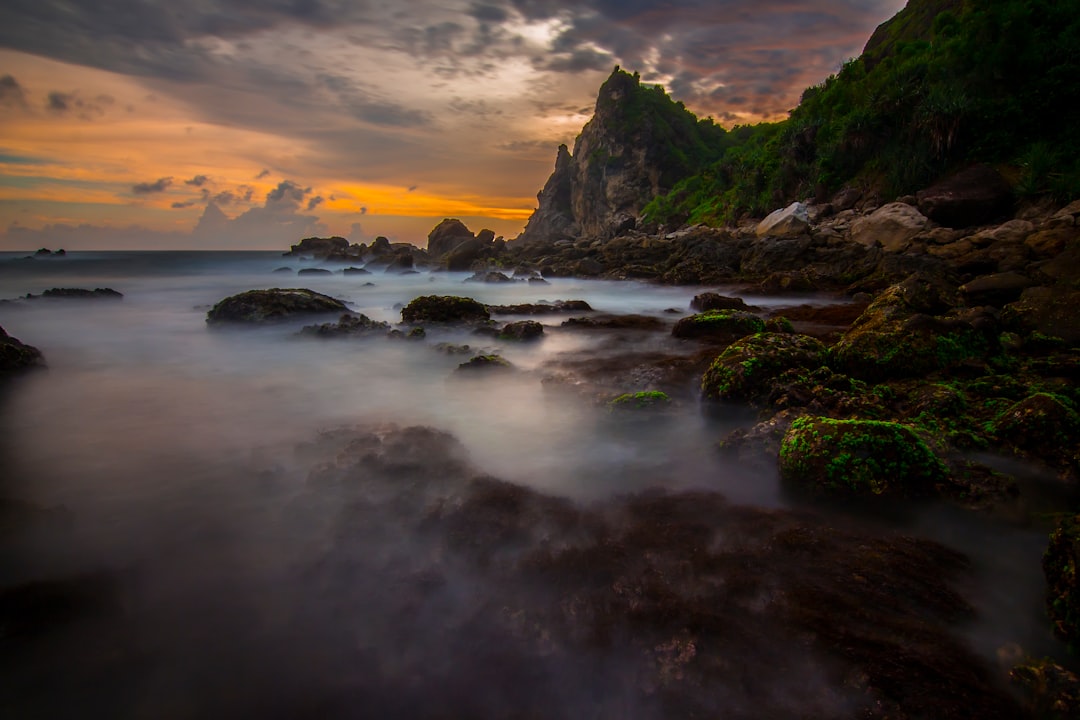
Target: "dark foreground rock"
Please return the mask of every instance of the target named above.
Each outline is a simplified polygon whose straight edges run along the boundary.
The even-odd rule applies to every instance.
[[[252,290],[229,297],[216,304],[207,314],[206,322],[211,325],[238,324],[260,324],[286,320],[301,316],[326,313],[341,313],[349,310],[342,301],[308,289],[298,288],[291,289],[274,288],[265,290]]]
[[[19,340],[8,335],[4,329],[0,326],[0,376],[43,365],[44,361],[42,354],[37,348],[23,343]]]
[[[403,323],[467,323],[486,322],[491,318],[486,306],[473,299],[455,296],[421,296],[411,301],[401,312]]]
[[[1047,583],[1047,610],[1056,634],[1075,646],[1080,646],[1080,515],[1064,518],[1057,529],[1051,534],[1049,545],[1043,557],[1043,568]]]
[[[680,319],[671,331],[674,337],[686,339],[700,339],[728,341],[765,330],[765,323],[761,318],[749,312],[738,310],[724,309],[722,310],[712,310]]]
[[[378,335],[384,335],[391,330],[389,323],[373,320],[365,315],[357,313],[358,314],[343,314],[336,323],[325,323],[317,325],[306,326],[301,329],[301,335],[326,338],[335,337],[368,337]]]
[[[540,339],[544,333],[544,329],[542,324],[538,322],[529,320],[524,320],[516,322],[509,323],[499,330],[498,338],[502,340],[523,341],[531,341]]]
[[[590,312],[594,309],[586,302],[582,300],[559,300],[551,303],[531,303],[508,305],[486,306],[490,313],[494,315],[531,315],[554,314],[576,312]]]

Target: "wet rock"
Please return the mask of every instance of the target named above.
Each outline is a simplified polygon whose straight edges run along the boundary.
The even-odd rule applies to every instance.
[[[665,392],[652,390],[654,391],[641,391],[633,393],[626,393],[618,396],[607,403],[610,411],[629,412],[654,411],[668,407],[672,403],[670,398]]]
[[[671,332],[674,337],[686,339],[700,339],[731,340],[764,331],[764,322],[760,317],[748,312],[736,310],[716,310],[693,315],[679,320]]]
[[[774,211],[761,221],[755,229],[756,235],[760,237],[765,236],[780,237],[801,235],[806,233],[810,225],[810,221],[806,204],[801,202],[795,202],[785,208]]]
[[[462,245],[472,240],[476,237],[459,219],[446,218],[432,229],[428,236],[427,250],[432,259],[438,259]]]
[[[936,222],[949,227],[962,228],[988,223],[1011,212],[1013,204],[1013,195],[1008,182],[993,168],[984,164],[978,164],[961,171],[917,193],[918,207],[923,214]]]
[[[1067,343],[1076,346],[1080,345],[1080,313],[1076,312],[1080,304],[1080,290],[1054,287],[1039,286],[1025,289],[1018,300],[1005,306],[1002,311],[1002,322],[1008,328],[1021,333],[1039,332],[1044,335],[1058,337]]]
[[[638,330],[659,330],[666,327],[664,321],[656,317],[634,314],[623,315],[603,314],[598,314],[593,316],[570,318],[562,323],[562,327],[573,328],[617,329]]]
[[[1047,658],[1039,659],[1028,658],[1008,673],[1013,684],[1022,688],[1027,700],[1027,711],[1029,716],[1043,720],[1069,720],[1080,716],[1080,678],[1076,674]]]
[[[27,299],[47,298],[58,299],[119,299],[123,298],[123,294],[110,288],[96,288],[92,290],[81,288],[52,288],[44,291],[40,296],[27,295]]]
[[[577,312],[592,312],[593,308],[586,302],[582,300],[560,300],[550,303],[533,303],[509,305],[490,305],[486,307],[492,315],[538,315]]]
[[[497,284],[514,282],[514,280],[501,272],[495,271],[478,271],[463,282],[475,282]]]
[[[867,247],[878,246],[889,253],[899,253],[907,249],[913,239],[927,227],[928,219],[916,209],[903,203],[891,203],[880,208],[854,222],[851,227],[851,239]]]
[[[411,301],[402,311],[402,320],[406,323],[470,323],[485,322],[490,319],[490,314],[484,305],[470,298],[454,296],[421,296]]]
[[[508,371],[513,369],[513,365],[508,361],[499,355],[495,354],[488,354],[484,355],[478,355],[459,365],[455,372],[458,373],[467,374]]]
[[[797,369],[811,370],[819,366],[825,347],[819,340],[803,335],[795,335],[761,332],[738,340],[727,348],[712,364],[703,376],[701,386],[703,395],[712,400],[759,401],[767,398],[774,392],[777,379],[788,370]]]
[[[319,275],[331,275],[333,274],[331,270],[322,268],[303,268],[298,271],[298,275],[306,276]]]
[[[1024,239],[1024,243],[1030,248],[1035,257],[1042,259],[1053,258],[1060,254],[1070,243],[1080,239],[1080,228],[1070,226],[1066,227],[1047,228],[1030,234]]]
[[[1023,291],[1034,284],[1030,278],[1017,272],[1006,272],[982,276],[962,285],[959,289],[968,305],[991,305],[999,308],[1020,298]]]
[[[302,257],[341,262],[359,259],[364,251],[363,245],[350,244],[347,239],[339,236],[325,238],[311,237],[302,239],[300,243],[292,246],[288,252],[283,253],[284,256]]]
[[[19,340],[8,335],[4,329],[0,326],[0,376],[44,365],[44,360],[42,354],[37,348],[23,343]]]
[[[821,417],[805,416],[792,423],[783,440],[780,453],[780,472],[784,480],[829,495],[920,497],[933,494],[936,486],[947,482],[947,468],[909,427],[896,423],[865,420],[835,420]]]
[[[509,323],[500,330],[497,337],[501,340],[524,341],[531,341],[539,339],[543,336],[544,330],[543,325],[539,322],[528,320]]]
[[[1080,417],[1067,398],[1046,393],[1036,393],[1012,405],[999,415],[994,424],[994,435],[1009,443],[1021,454],[1059,466],[1080,468],[1080,445],[1077,440],[1080,436]]]
[[[364,268],[356,267],[348,267],[342,270],[343,275],[369,275],[372,273]]]
[[[706,292],[695,296],[690,303],[690,307],[701,312],[706,312],[712,310],[737,310],[748,311],[749,307],[742,298],[734,297],[729,297],[713,292]]]
[[[324,313],[346,313],[348,309],[342,301],[308,289],[299,288],[289,289],[274,288],[263,290],[252,290],[229,297],[217,303],[207,314],[206,322],[211,325],[230,324],[258,324],[285,320],[300,316]]]
[[[1063,518],[1058,528],[1050,535],[1049,544],[1042,561],[1043,569],[1047,582],[1047,611],[1057,635],[1073,645],[1080,645],[1080,515]]]
[[[350,314],[342,315],[337,323],[325,323],[317,325],[306,326],[300,331],[302,335],[318,337],[335,337],[385,335],[390,329],[390,323],[375,321],[363,314]]]

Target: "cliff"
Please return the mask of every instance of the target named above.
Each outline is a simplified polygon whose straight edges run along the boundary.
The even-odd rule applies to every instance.
[[[546,241],[582,237],[607,237],[634,227],[642,208],[653,197],[667,192],[682,178],[697,172],[720,156],[728,134],[710,120],[700,121],[681,104],[674,101],[659,87],[640,84],[640,78],[616,68],[600,89],[593,116],[576,139],[572,154],[565,145],[559,148],[553,173],[538,196],[539,204],[518,241]]]

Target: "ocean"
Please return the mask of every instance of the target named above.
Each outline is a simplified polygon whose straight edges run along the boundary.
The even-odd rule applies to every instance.
[[[413,538],[417,525],[390,522],[384,508],[366,521],[370,534],[342,519],[358,500],[315,481],[342,450],[333,434],[421,427],[448,434],[461,450],[446,478],[466,462],[473,476],[491,477],[576,507],[598,507],[635,494],[701,492],[754,512],[809,513],[820,523],[874,535],[899,533],[937,541],[970,559],[961,591],[976,613],[954,630],[983,666],[992,670],[1002,649],[1018,645],[1031,654],[1061,653],[1042,612],[1044,585],[1039,564],[1046,530],[1030,523],[930,503],[869,514],[793,496],[782,487],[774,463],[746,462],[716,450],[724,435],[755,420],[748,408],[702,408],[692,377],[658,415],[626,418],[584,390],[572,370],[582,359],[603,362],[633,353],[686,357],[698,348],[667,334],[577,330],[559,327],[570,314],[538,316],[546,335],[539,343],[514,344],[456,329],[430,329],[424,340],[320,339],[297,335],[309,319],[257,328],[208,328],[206,310],[228,295],[255,288],[307,287],[340,299],[373,319],[397,323],[402,306],[420,295],[466,295],[491,305],[578,299],[605,313],[649,315],[669,323],[689,312],[690,299],[705,288],[555,278],[546,283],[467,284],[463,273],[297,275],[272,271],[318,265],[272,252],[71,252],[67,256],[24,260],[25,253],[0,253],[0,323],[9,334],[43,351],[48,367],[0,384],[0,498],[16,508],[0,526],[0,588],[83,579],[108,585],[102,612],[45,614],[48,632],[29,634],[4,661],[0,707],[7,717],[64,717],[90,706],[102,717],[649,717],[671,715],[668,705],[628,700],[625,643],[614,639],[603,652],[568,665],[566,644],[507,662],[507,635],[505,587],[494,591],[484,566],[448,560],[440,543]],[[465,356],[447,353],[440,342],[498,353],[514,364],[515,372],[462,382],[454,373]],[[821,700],[821,716],[843,715],[851,699],[818,691],[832,682],[822,670],[797,691],[777,681],[774,695]],[[389,564],[441,570],[428,602],[393,588]],[[53,287],[114,288],[123,300],[18,299]],[[835,299],[753,297],[753,305],[771,307]],[[439,463],[421,459],[413,471],[443,482]],[[1052,490],[1052,480],[1022,467],[1028,486]],[[740,708],[755,695],[745,688],[724,702]],[[649,389],[649,374],[642,373],[638,389]]]

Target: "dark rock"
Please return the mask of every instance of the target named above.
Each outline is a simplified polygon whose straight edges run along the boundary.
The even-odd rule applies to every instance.
[[[361,253],[359,246],[351,246],[346,238],[335,236],[330,238],[311,237],[302,239],[300,243],[291,246],[290,250],[282,255],[328,260],[344,260],[350,257],[358,257]]]
[[[286,320],[298,316],[332,312],[339,313],[348,311],[346,305],[339,300],[307,289],[286,289],[275,288],[263,290],[252,290],[229,297],[216,304],[207,314],[206,322],[210,325],[236,323],[256,324]]]
[[[701,312],[706,312],[712,310],[749,310],[748,306],[741,298],[725,296],[714,292],[706,292],[695,296],[690,303],[690,307]]]
[[[623,412],[640,412],[664,409],[671,405],[671,399],[665,392],[652,390],[654,391],[641,391],[633,393],[626,393],[618,396],[607,403],[609,410]]]
[[[1080,716],[1080,678],[1076,674],[1046,658],[1036,660],[1029,658],[1010,671],[1010,678],[1014,684],[1022,688],[1026,696],[1028,716],[1045,720],[1070,720]],[[1074,552],[1073,563],[1080,559]]]
[[[479,239],[473,238],[466,241],[455,247],[444,256],[447,269],[451,271],[467,271],[479,260],[484,256],[485,245]]]
[[[455,372],[465,374],[495,372],[502,372],[514,369],[512,364],[500,356],[493,354],[475,356],[466,362],[459,365]]]
[[[274,270],[273,273],[288,273],[290,274],[294,272],[293,268],[289,267],[279,267]]]
[[[451,296],[422,296],[411,301],[402,311],[402,320],[406,323],[467,323],[486,322],[491,318],[486,306],[470,298]]]
[[[820,366],[826,348],[820,341],[804,335],[784,334],[761,332],[738,340],[727,348],[716,359],[703,376],[701,386],[703,395],[710,399],[755,402],[767,399],[776,391],[776,382],[787,370],[811,370]]]
[[[582,300],[561,300],[550,303],[505,305],[499,306],[486,306],[492,315],[538,315],[577,312],[590,312],[594,309],[586,302]]]
[[[1007,272],[981,276],[963,285],[959,289],[968,305],[991,305],[999,308],[1020,298],[1023,291],[1034,284],[1032,280],[1026,276],[1016,272]]]
[[[514,280],[501,272],[495,271],[478,271],[463,282],[470,282],[493,283],[493,284],[514,282]]]
[[[305,326],[300,331],[302,335],[322,337],[369,336],[375,334],[383,335],[390,330],[390,323],[375,321],[362,314],[350,314],[342,315],[337,323],[325,323],[318,325]]]
[[[573,328],[616,329],[649,330],[656,330],[663,329],[666,325],[661,319],[649,316],[634,314],[623,315],[599,314],[594,316],[586,317],[570,318],[562,323],[562,327]]]
[[[40,248],[33,254],[36,256],[51,256],[53,252],[47,248]]]
[[[539,322],[528,320],[524,320],[506,324],[498,333],[498,338],[502,340],[527,341],[535,340],[541,338],[544,332],[543,325]]]
[[[44,291],[40,296],[27,295],[27,299],[46,298],[87,299],[119,299],[123,298],[123,294],[110,288],[96,288],[92,290],[81,288],[53,288]]]
[[[1080,469],[1080,446],[1077,441],[1080,436],[1080,416],[1066,398],[1046,393],[1037,393],[1011,405],[999,415],[994,424],[994,435],[1011,445],[1019,454],[1062,467],[1073,466]]]
[[[331,275],[332,271],[322,268],[303,268],[298,271],[298,275]]]
[[[1073,645],[1080,645],[1080,514],[1062,519],[1058,528],[1051,534],[1049,544],[1041,562],[1047,582],[1047,611],[1057,635]]]
[[[37,348],[23,343],[17,339],[8,335],[4,329],[0,326],[0,375],[6,374],[44,365],[44,360],[42,354]]]
[[[384,236],[377,236],[371,244],[370,251],[375,255],[384,255],[392,251],[391,244],[388,238]]]
[[[1013,206],[1013,196],[1009,184],[993,167],[978,163],[917,193],[918,206],[921,212],[932,220],[948,227],[961,228],[988,223],[1011,213]]]
[[[921,497],[933,494],[936,486],[947,482],[947,468],[921,439],[907,426],[895,423],[863,420],[834,420],[829,418],[805,416],[796,420],[785,434],[780,451],[780,472],[784,480],[826,495]]]
[[[458,219],[446,218],[429,232],[427,247],[428,253],[432,258],[437,260],[466,242],[476,239],[475,235]]]
[[[674,337],[686,339],[700,339],[730,340],[764,331],[764,321],[752,313],[736,310],[715,310],[679,319],[671,332]]]
[[[342,270],[344,275],[369,275],[372,273],[364,268],[354,267],[348,267]]]
[[[862,192],[854,188],[843,188],[833,197],[829,204],[831,205],[835,212],[839,213],[853,208],[862,197]]]
[[[387,273],[396,273],[400,274],[404,272],[413,270],[415,261],[413,255],[408,250],[396,252],[384,271]]]
[[[1080,290],[1064,288],[1039,286],[1025,289],[1018,300],[1005,306],[1002,311],[1002,321],[1005,327],[1020,333],[1038,332],[1044,335],[1056,337],[1073,346],[1080,346],[1080,312],[1076,312],[1080,305]]]

